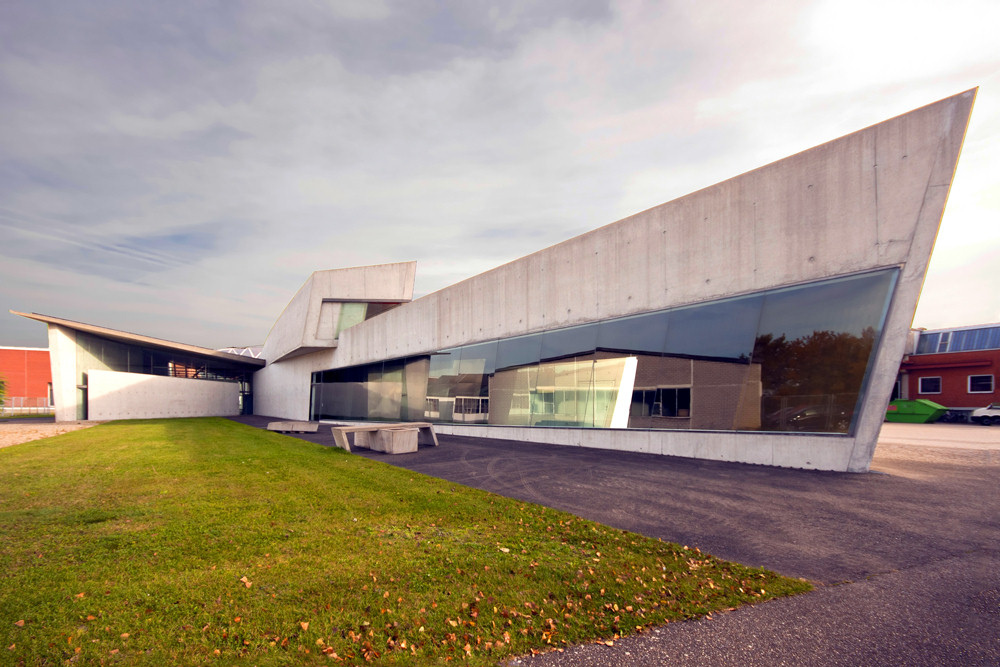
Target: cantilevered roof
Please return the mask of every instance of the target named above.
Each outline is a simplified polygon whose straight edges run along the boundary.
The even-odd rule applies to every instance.
[[[164,340],[152,337],[74,321],[36,313],[26,313],[10,310],[10,313],[38,321],[79,331],[128,344],[140,345],[207,358],[221,360],[251,368],[262,368],[265,364],[265,360],[247,357],[193,345]]]

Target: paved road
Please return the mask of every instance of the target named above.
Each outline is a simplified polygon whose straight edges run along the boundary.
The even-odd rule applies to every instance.
[[[815,472],[442,435],[442,446],[396,457],[364,451],[365,456],[519,499],[541,503],[620,528],[701,548],[722,558],[760,566],[817,583],[815,592],[715,616],[713,620],[669,624],[609,646],[588,645],[516,661],[529,667],[573,665],[1000,665],[1000,429],[968,425],[885,425],[871,474]]]

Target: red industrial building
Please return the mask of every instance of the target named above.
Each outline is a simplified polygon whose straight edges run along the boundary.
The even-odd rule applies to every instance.
[[[903,359],[897,391],[899,397],[911,399],[928,399],[950,408],[949,416],[964,419],[974,409],[1000,402],[1000,388],[997,384],[997,376],[1000,369],[1000,323],[948,329],[928,330],[916,330],[909,346],[910,352]]]
[[[0,409],[5,413],[47,412],[52,410],[52,383],[49,350],[45,348],[0,347],[0,376],[6,381],[6,397]]]

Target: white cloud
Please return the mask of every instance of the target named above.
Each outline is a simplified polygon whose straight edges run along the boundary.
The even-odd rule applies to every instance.
[[[124,4],[103,16],[66,10],[54,16],[38,4],[13,2],[0,12],[0,193],[0,220],[26,228],[0,248],[0,295],[9,305],[116,326],[123,322],[143,333],[208,345],[259,343],[286,302],[313,269],[418,259],[417,293],[428,292],[574,235],[980,83],[982,87],[919,316],[943,307],[955,272],[936,268],[942,261],[984,262],[998,246],[1000,103],[995,3],[962,0],[944,12],[927,2],[909,3],[898,13],[890,3],[770,2],[752,8],[733,2],[624,3],[532,2],[474,5],[460,3],[437,12],[406,5],[303,1],[281,5],[232,5],[214,12],[182,2],[146,7]],[[997,293],[997,277],[985,270],[961,275],[972,291]],[[47,27],[26,40],[9,27],[30,19]],[[0,341],[17,328],[0,317]],[[970,256],[969,237],[982,253]]]

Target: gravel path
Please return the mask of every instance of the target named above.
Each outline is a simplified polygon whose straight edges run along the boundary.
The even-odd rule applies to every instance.
[[[24,418],[24,419],[0,420],[0,448],[49,437],[93,426],[102,422],[94,421],[77,421],[56,423],[50,418],[44,420]]]

